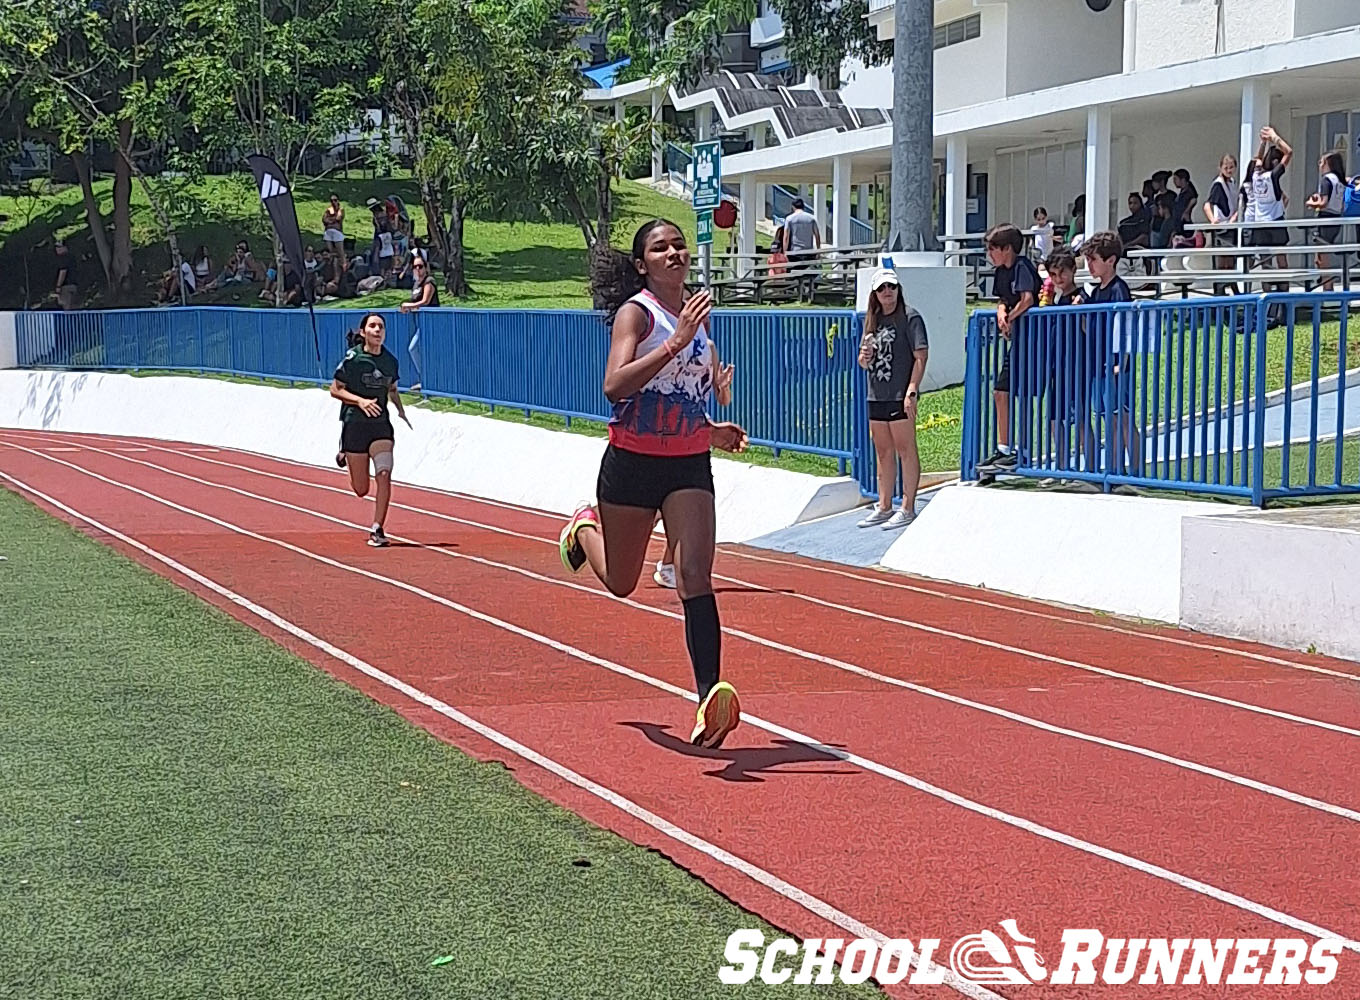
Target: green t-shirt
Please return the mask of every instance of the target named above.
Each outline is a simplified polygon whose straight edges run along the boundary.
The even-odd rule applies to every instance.
[[[377,418],[369,418],[356,406],[346,403],[342,404],[340,419],[344,422],[359,420],[383,420],[388,418],[388,398],[389,388],[398,382],[398,362],[394,355],[384,347],[379,355],[368,354],[360,344],[349,350],[335,372],[334,377],[346,389],[358,396],[378,401],[382,411]]]

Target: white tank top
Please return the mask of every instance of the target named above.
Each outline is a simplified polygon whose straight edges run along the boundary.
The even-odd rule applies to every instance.
[[[712,345],[706,323],[689,343],[635,394],[615,404],[610,426],[610,441],[622,449],[652,455],[685,455],[708,451],[710,441],[707,405],[712,386]],[[627,300],[643,308],[648,316],[648,329],[636,346],[634,357],[642,357],[659,348],[664,340],[676,332],[678,319],[647,290]]]
[[[1284,218],[1284,206],[1282,200],[1276,197],[1274,182],[1271,172],[1264,169],[1258,169],[1249,183],[1245,222],[1275,221]]]
[[[1320,215],[1339,216],[1344,213],[1344,194],[1346,185],[1344,181],[1331,172],[1327,172],[1324,176],[1331,184],[1331,191],[1326,205],[1318,211]]]

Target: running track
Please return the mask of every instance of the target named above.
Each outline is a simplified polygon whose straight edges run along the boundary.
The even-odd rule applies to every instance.
[[[691,749],[692,686],[677,595],[646,582],[629,601],[610,598],[589,574],[565,575],[555,549],[561,518],[496,503],[396,484],[387,551],[364,545],[369,507],[349,494],[344,473],[223,450],[131,439],[0,430],[0,483],[170,579],[478,758],[503,761],[527,787],[632,840],[663,852],[726,895],[796,936],[938,938],[944,964],[954,940],[1015,918],[1054,969],[1063,928],[1099,928],[1107,938],[1343,938],[1339,976],[1328,986],[909,986],[889,991],[901,997],[1358,997],[1360,989],[1360,665],[1188,633],[1152,629],[972,590],[734,548],[720,551],[716,569],[724,629],[724,674],[741,692],[747,719],[720,753]],[[390,622],[373,630],[368,613]]]

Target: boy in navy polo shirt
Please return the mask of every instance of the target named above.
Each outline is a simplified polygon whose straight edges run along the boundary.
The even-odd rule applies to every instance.
[[[1122,310],[1119,315],[1105,314],[1092,318],[1091,332],[1108,331],[1106,336],[1093,338],[1093,348],[1100,363],[1093,366],[1098,374],[1093,389],[1093,402],[1100,414],[1110,414],[1114,421],[1113,434],[1119,445],[1115,472],[1141,468],[1141,455],[1134,442],[1135,373],[1132,338],[1129,331],[1136,319]],[[1082,297],[1086,305],[1131,303],[1132,297],[1128,284],[1116,274],[1117,266],[1123,255],[1123,243],[1115,232],[1105,231],[1091,236],[1082,248],[1089,272],[1098,284]]]
[[[997,300],[997,321],[1000,332],[1007,341],[1004,357],[994,385],[994,400],[997,424],[998,451],[978,466],[978,471],[989,478],[999,472],[1008,472],[1016,469],[1018,458],[1010,442],[1010,414],[1009,407],[1011,354],[1021,349],[1024,314],[1038,303],[1041,285],[1039,274],[1033,263],[1023,255],[1023,239],[1019,230],[1012,224],[999,224],[990,229],[985,237],[988,257],[995,269],[993,289]],[[1030,386],[1028,391],[1033,392],[1039,387]]]

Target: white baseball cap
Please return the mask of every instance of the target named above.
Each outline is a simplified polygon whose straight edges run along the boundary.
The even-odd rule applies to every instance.
[[[890,284],[896,286],[901,286],[895,271],[889,268],[880,268],[872,276],[870,285],[871,291],[875,291],[885,285]]]

